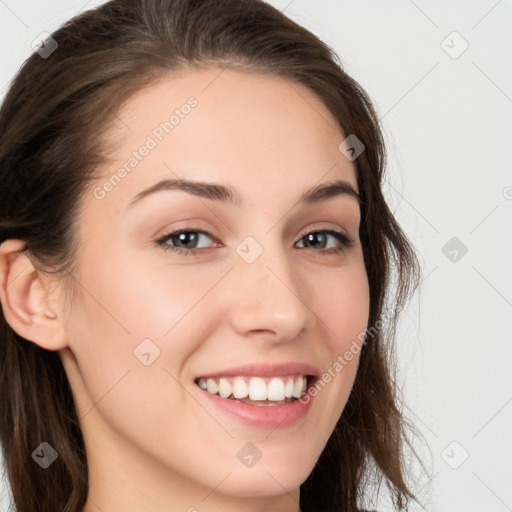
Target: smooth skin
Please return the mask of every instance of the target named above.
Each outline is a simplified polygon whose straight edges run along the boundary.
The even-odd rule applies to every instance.
[[[89,460],[90,495],[84,512],[226,512],[299,511],[299,488],[312,470],[347,402],[358,368],[358,354],[314,397],[308,415],[293,426],[271,430],[245,425],[211,405],[193,379],[203,374],[249,363],[303,362],[315,365],[323,374],[367,327],[369,311],[368,283],[359,236],[360,214],[358,201],[345,193],[312,205],[297,204],[304,190],[339,179],[347,180],[357,192],[356,166],[337,147],[346,138],[323,103],[304,86],[274,76],[204,67],[167,76],[139,91],[122,106],[109,136],[120,145],[83,198],[77,233],[81,247],[75,278],[79,286],[79,297],[68,308],[64,283],[35,269],[28,256],[15,253],[23,242],[11,239],[0,246],[1,303],[8,322],[21,336],[49,350],[58,350],[75,395]],[[192,96],[199,102],[102,200],[94,196],[94,187],[102,186],[169,116]],[[245,205],[241,207],[175,190],[155,192],[129,206],[136,195],[166,177],[217,182],[236,189]],[[175,254],[170,247],[184,247],[177,236],[155,243],[174,228],[202,232],[195,246],[198,254]],[[235,249],[250,235],[263,251],[251,264],[244,260]],[[146,338],[161,351],[147,367],[133,353]],[[256,464],[248,469],[236,454],[249,441],[263,454]],[[331,251],[344,246],[324,229],[344,232],[356,243],[337,254]],[[307,231],[318,232],[319,244],[308,244]]]

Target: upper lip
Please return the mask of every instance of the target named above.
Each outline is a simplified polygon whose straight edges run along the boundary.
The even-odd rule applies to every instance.
[[[256,363],[234,367],[198,375],[197,378],[212,378],[221,377],[248,376],[275,377],[300,374],[318,376],[320,371],[313,365],[299,362],[288,362],[290,363],[268,364],[256,364]]]

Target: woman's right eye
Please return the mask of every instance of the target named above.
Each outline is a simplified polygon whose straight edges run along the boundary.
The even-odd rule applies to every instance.
[[[156,242],[165,250],[170,250],[179,254],[188,255],[193,255],[199,252],[200,248],[194,247],[187,247],[183,248],[174,246],[169,244],[169,239],[174,243],[188,245],[193,244],[197,244],[201,237],[204,236],[212,238],[210,234],[204,231],[195,230],[186,228],[172,231],[159,238]]]

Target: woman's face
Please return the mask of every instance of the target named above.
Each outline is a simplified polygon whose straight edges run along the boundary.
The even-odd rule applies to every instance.
[[[223,496],[282,499],[291,507],[297,506],[298,488],[312,470],[346,404],[357,371],[360,334],[366,329],[369,311],[368,282],[359,238],[360,212],[357,199],[349,193],[319,194],[302,202],[304,193],[339,180],[358,192],[355,165],[338,148],[345,137],[326,108],[306,87],[276,77],[203,67],[166,78],[138,92],[118,112],[114,136],[121,146],[85,195],[78,226],[81,248],[76,276],[81,294],[65,318],[69,347],[60,351],[76,397],[87,447],[92,498],[100,508],[113,488],[127,495],[142,487],[147,500],[160,499],[169,491],[186,506],[214,503]],[[316,395],[302,401],[292,397],[302,390],[302,376],[318,379]],[[172,183],[178,179],[204,183],[177,189]],[[243,395],[250,393],[248,399],[222,397],[217,393]],[[351,246],[344,246],[344,235],[354,241]],[[343,356],[349,349],[354,355],[350,361]]]

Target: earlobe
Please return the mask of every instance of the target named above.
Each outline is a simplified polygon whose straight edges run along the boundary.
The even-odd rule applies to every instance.
[[[8,239],[0,245],[0,300],[6,321],[20,336],[48,350],[59,350],[68,346],[65,328],[58,310],[56,309],[46,288],[41,271],[37,270],[26,253],[21,251],[25,244],[20,240]]]

